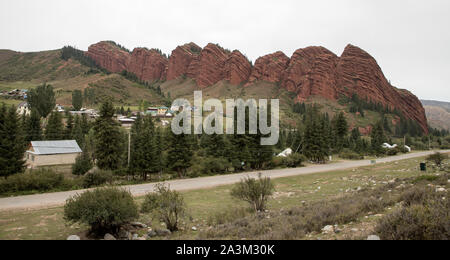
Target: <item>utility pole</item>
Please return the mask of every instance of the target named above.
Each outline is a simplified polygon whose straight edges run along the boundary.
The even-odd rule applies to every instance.
[[[130,162],[131,146],[131,129],[128,134],[128,167],[130,166]]]

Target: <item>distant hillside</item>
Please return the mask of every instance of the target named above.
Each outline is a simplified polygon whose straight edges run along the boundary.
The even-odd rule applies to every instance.
[[[441,129],[450,130],[450,103],[448,102],[435,101],[425,100],[421,100],[421,101],[424,106],[430,126],[434,128]]]
[[[61,50],[46,51],[31,53],[22,53],[6,50],[0,50],[0,91],[15,89],[30,89],[45,82],[51,84],[56,91],[57,103],[67,105],[71,105],[71,97],[74,90],[84,90],[88,88],[93,90],[97,102],[101,102],[101,98],[108,97],[112,98],[117,105],[138,105],[143,99],[154,104],[164,104],[164,98],[153,90],[143,84],[128,79],[119,74],[109,74],[99,71],[94,68],[81,64],[78,60],[71,58],[64,60],[61,56]]]

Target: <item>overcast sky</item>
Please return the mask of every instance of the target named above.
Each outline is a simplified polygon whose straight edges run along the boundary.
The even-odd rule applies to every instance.
[[[24,52],[57,49],[70,44],[86,51],[89,45],[102,40],[113,40],[130,49],[137,47],[159,48],[168,54],[178,45],[193,41],[203,48],[208,42],[218,43],[229,50],[238,49],[254,61],[260,56],[280,50],[291,56],[296,49],[314,45],[324,46],[340,56],[347,43],[359,46],[375,57],[389,80],[397,87],[408,89],[423,99],[450,101],[449,85],[450,79],[450,0],[316,0],[312,1],[286,0],[176,0],[162,1],[140,0],[115,1],[107,0],[0,0],[0,49],[10,49]]]

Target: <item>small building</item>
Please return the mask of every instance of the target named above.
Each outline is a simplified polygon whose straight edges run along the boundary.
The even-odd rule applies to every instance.
[[[74,164],[76,159],[82,152],[79,146],[75,140],[65,140],[61,141],[32,141],[30,144],[28,149],[25,154],[28,167],[32,168],[44,166],[65,165]]]
[[[158,115],[162,116],[166,115],[166,114],[169,110],[169,108],[164,106],[160,107],[158,109]]]
[[[135,123],[135,119],[131,118],[119,118],[118,121],[120,122],[121,126],[127,128],[131,128],[131,126]]]
[[[17,109],[17,113],[20,115],[24,115],[29,116],[31,114],[31,110],[29,105],[28,102],[22,102],[18,105]]]

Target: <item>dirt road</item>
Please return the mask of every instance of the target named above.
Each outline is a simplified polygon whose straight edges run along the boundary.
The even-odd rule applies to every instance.
[[[236,183],[246,176],[256,176],[260,172],[265,176],[273,178],[279,178],[292,176],[312,174],[316,173],[342,170],[371,165],[371,160],[362,160],[358,161],[350,161],[321,165],[316,165],[307,167],[292,169],[282,169],[235,174],[207,177],[169,181],[170,187],[175,190],[180,191],[210,188],[218,186]],[[20,209],[28,209],[45,208],[63,205],[68,198],[74,195],[84,192],[85,190],[72,191],[32,195],[6,198],[0,198],[0,211]],[[378,159],[376,163],[385,163],[414,158],[426,156],[435,153],[431,151],[406,154],[386,158]],[[122,186],[127,189],[135,196],[141,196],[154,190],[155,183],[149,184],[145,184],[129,186]],[[450,150],[440,152],[448,153]]]

